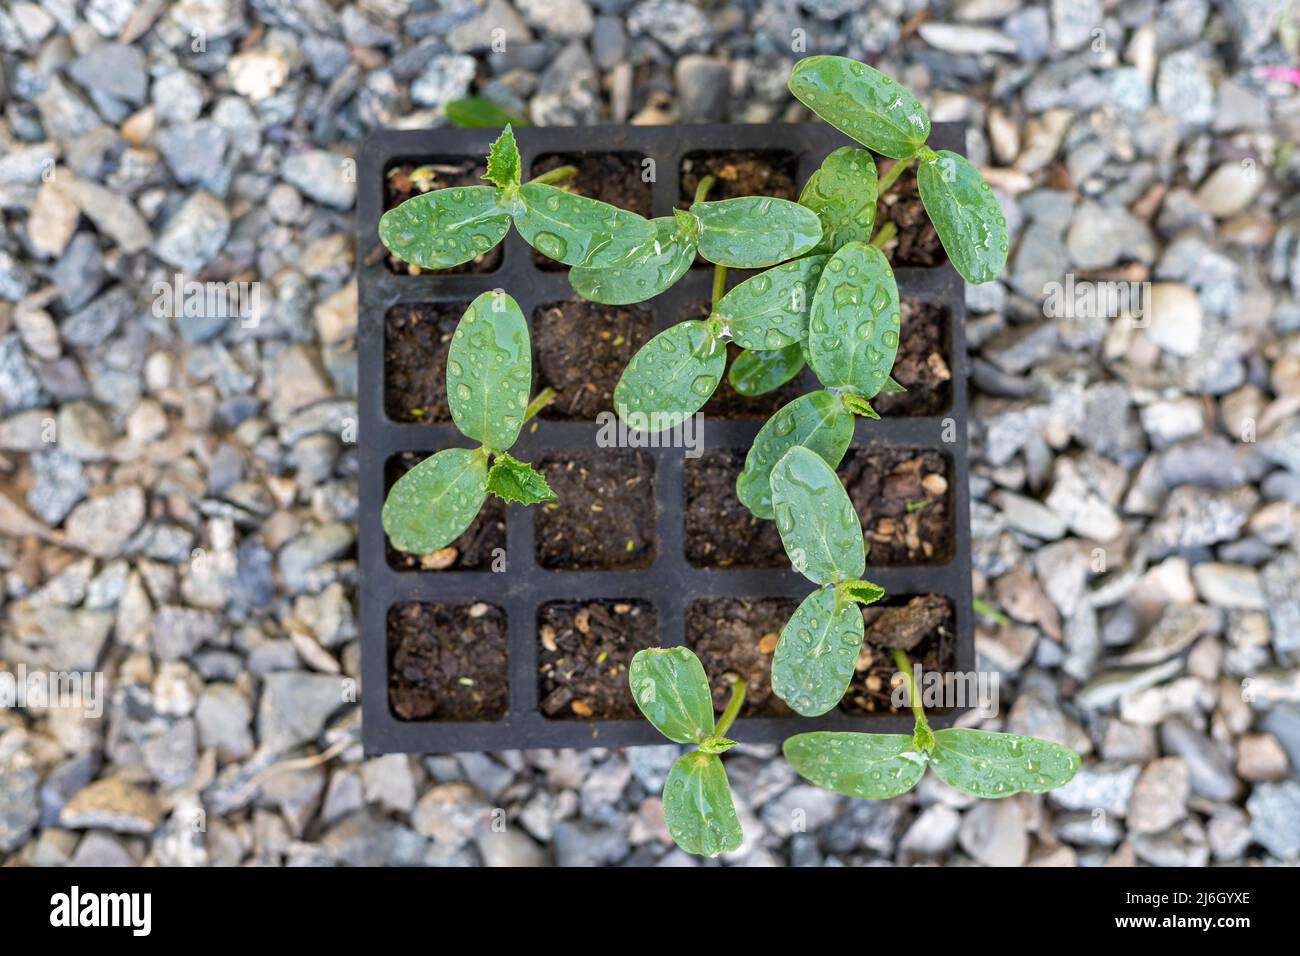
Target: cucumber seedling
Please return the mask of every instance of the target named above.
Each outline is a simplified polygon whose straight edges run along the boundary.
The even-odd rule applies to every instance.
[[[505,293],[490,291],[475,298],[459,321],[451,340],[446,367],[446,392],[453,423],[464,436],[481,443],[478,448],[446,448],[420,462],[399,479],[389,491],[381,513],[382,524],[394,547],[404,552],[429,553],[449,545],[471,525],[489,492],[507,501],[529,504],[556,498],[541,473],[508,454],[525,423],[555,396],[549,388],[529,402],[532,380],[530,336],[524,316],[515,300]]]
[[[685,647],[641,650],[634,657],[629,668],[629,685],[636,704],[647,719],[668,739],[680,744],[695,744],[698,748],[681,755],[671,767],[664,786],[663,807],[666,825],[675,843],[688,853],[711,857],[738,849],[744,837],[720,755],[737,744],[725,736],[744,702],[745,684],[738,676],[731,679],[731,697],[721,716],[715,721],[711,694],[705,670],[695,654]]]

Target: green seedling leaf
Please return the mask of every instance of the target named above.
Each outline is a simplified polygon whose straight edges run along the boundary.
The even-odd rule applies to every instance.
[[[738,742],[718,735],[713,735],[700,742],[699,748],[703,753],[718,754],[723,753],[736,746]]]
[[[605,268],[575,267],[570,270],[570,281],[576,293],[591,301],[613,305],[625,305],[647,300],[675,284],[690,267],[695,255],[695,240],[693,230],[683,229],[676,217],[663,217],[649,220],[655,231],[652,241],[624,264]]]
[[[843,696],[852,678],[864,635],[864,621],[860,609],[851,601],[840,602],[833,588],[818,588],[803,601],[783,628],[773,656],[771,678],[773,692],[802,716],[818,716],[834,708]]]
[[[815,213],[797,203],[773,197],[751,196],[712,202],[693,203],[689,211],[702,223],[697,250],[705,260],[720,265],[737,268],[762,268],[809,253],[821,239],[821,223]]]
[[[394,547],[403,552],[424,554],[446,547],[466,530],[479,512],[486,495],[488,470],[486,453],[481,449],[448,448],[422,461],[400,478],[389,491],[381,512],[381,524]]]
[[[743,350],[732,363],[727,379],[738,394],[755,397],[778,388],[798,375],[806,361],[801,343],[777,350]]]
[[[503,239],[510,226],[510,211],[501,205],[502,192],[491,186],[466,186],[437,190],[410,198],[381,217],[377,231],[383,245],[404,261],[429,269],[445,269],[468,261],[490,250]]]
[[[870,153],[853,147],[842,147],[832,152],[809,178],[800,195],[799,202],[817,214],[823,226],[823,238],[814,251],[820,253],[833,253],[848,242],[869,242],[874,228],[878,187],[876,166]]]
[[[743,841],[742,827],[735,809],[726,773],[719,756],[697,750],[682,755],[672,765],[665,784],[663,799],[665,820],[669,831],[677,845],[689,853],[710,857],[738,849]]]
[[[679,424],[702,407],[710,398],[720,381],[726,366],[726,350],[723,341],[717,338],[709,322],[692,320],[678,323],[655,336],[635,354],[625,369],[614,392],[615,410],[629,426],[641,431],[657,431]]]
[[[881,417],[874,409],[866,398],[857,393],[847,392],[842,395],[844,407],[853,414],[877,420]]]
[[[1004,214],[996,197],[977,169],[964,157],[946,149],[923,157],[918,167],[917,178],[919,193],[928,215],[954,268],[968,281],[975,284],[988,282],[1000,275],[1005,266],[1009,245],[1008,231]]]
[[[629,683],[635,702],[643,714],[665,737],[678,743],[700,743],[713,736],[714,718],[711,693],[703,666],[691,651],[682,647],[648,649],[637,652],[629,668]]]
[[[861,578],[865,568],[864,540],[858,516],[834,469],[814,451],[797,445],[788,450],[772,469],[771,486],[774,514],[784,547],[795,569],[820,585]]]
[[[877,153],[896,159],[910,159],[924,145],[930,133],[930,118],[916,97],[890,77],[858,61],[842,56],[819,55],[804,58],[795,64],[788,82],[791,92],[822,119]]]
[[[783,753],[795,772],[815,785],[856,798],[882,799],[901,795],[916,785],[923,775],[927,764],[927,755],[916,750],[911,736],[896,734],[871,734],[836,732],[813,732],[795,735],[784,742]]]
[[[868,400],[885,386],[894,363],[899,342],[900,310],[897,286],[887,260],[880,250],[867,244],[854,242],[844,246],[834,254],[824,269],[813,301],[809,324],[809,351],[812,368],[825,387],[849,387]]]
[[[713,312],[731,329],[733,340],[743,348],[753,350],[779,350],[799,343],[806,335],[811,304],[820,277],[829,255],[811,255],[778,265],[740,283],[720,299]]]
[[[527,463],[522,462],[501,451],[496,456],[487,477],[487,491],[508,502],[518,502],[526,505],[555,499],[556,495],[548,485],[543,475]]]
[[[526,183],[518,189],[523,203],[515,211],[515,224],[526,241],[544,255],[565,265],[599,268],[623,265],[654,239],[655,229],[648,220],[638,215],[600,201],[570,193],[553,186],[539,183]]]
[[[483,178],[503,189],[508,189],[519,186],[521,175],[521,162],[512,128],[507,124],[490,148],[487,160],[487,167]]]
[[[797,445],[809,448],[833,468],[839,465],[852,439],[854,428],[853,415],[846,410],[838,397],[825,391],[816,391],[799,397],[779,409],[760,429],[746,457],[745,463],[736,483],[738,499],[757,517],[769,520],[774,517],[770,479],[773,468],[789,449]]]
[[[445,111],[448,119],[453,125],[463,128],[499,128],[505,126],[518,126],[525,127],[530,125],[528,120],[508,110],[491,100],[483,97],[471,96],[454,100],[446,104]]]
[[[880,600],[885,596],[885,589],[868,581],[842,581],[838,586],[839,592],[843,597],[862,605],[868,605]]]
[[[477,297],[463,315],[453,335],[447,362],[447,397],[454,423],[463,434],[484,444],[494,451],[505,451],[515,443],[522,425],[531,387],[531,351],[527,323],[516,301],[508,294],[489,291]]]
[[[1075,775],[1080,763],[1078,755],[1061,745],[1033,737],[963,728],[949,728],[933,732],[934,746],[930,763],[937,776],[950,786],[983,798],[1001,798],[1020,792],[1042,793],[1065,784]]]

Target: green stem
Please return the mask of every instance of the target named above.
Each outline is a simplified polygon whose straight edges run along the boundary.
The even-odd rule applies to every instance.
[[[713,735],[721,737],[727,733],[738,714],[743,704],[745,696],[745,682],[740,677],[732,675],[731,680],[731,697],[726,707],[716,723]]]
[[[539,392],[526,408],[523,422],[528,421],[555,398],[557,393],[553,388],[548,387]]]
[[[880,225],[876,233],[872,238],[870,244],[879,249],[883,247],[897,232],[897,227],[895,221],[889,220]]]
[[[725,293],[727,269],[724,265],[715,265],[715,270],[713,279],[711,305],[714,309]]]
[[[877,194],[878,198],[883,196],[893,185],[899,177],[912,163],[913,159],[897,160],[886,174],[878,180]]]
[[[907,686],[908,697],[912,711],[919,725],[928,726],[921,700],[915,681],[910,661],[904,651],[899,648],[892,648],[892,655],[896,666],[903,675]]]
[[[560,180],[571,178],[578,173],[577,167],[572,165],[563,165],[543,173],[535,177],[528,182],[531,184],[550,184]]]
[[[699,180],[697,186],[694,201],[696,203],[704,202],[707,195],[716,180],[714,176],[710,175],[706,175]]]

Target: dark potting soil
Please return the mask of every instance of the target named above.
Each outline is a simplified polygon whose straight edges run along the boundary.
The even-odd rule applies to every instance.
[[[887,221],[894,222],[898,234],[884,245],[884,251],[893,266],[934,267],[946,261],[946,254],[922,204],[916,180],[915,165],[904,172],[879,201],[877,209],[877,229]],[[883,176],[890,168],[882,163],[878,171]]]
[[[716,712],[721,713],[730,698],[729,674],[740,676],[746,682],[746,695],[740,714],[746,717],[786,717],[794,715],[791,709],[772,692],[770,675],[772,656],[781,631],[797,607],[797,601],[779,598],[734,599],[717,598],[695,601],[688,607],[686,622],[686,644],[697,654],[708,676]]]
[[[558,499],[539,505],[534,517],[536,557],[542,567],[561,570],[634,569],[649,567],[656,554],[656,517],[654,503],[654,460],[640,449],[600,449],[591,451],[553,452],[537,463]]]
[[[575,719],[630,719],[640,716],[628,686],[628,666],[637,651],[657,645],[657,623],[653,606],[643,601],[590,601],[582,602],[551,602],[538,609],[539,697],[541,710],[547,717]]]
[[[571,154],[549,154],[539,157],[532,165],[530,176],[535,177],[558,167],[568,165],[576,167],[578,171],[576,176],[550,184],[576,194],[601,201],[648,218],[652,211],[652,184],[642,178],[642,157],[634,154],[614,152]],[[531,253],[534,264],[545,271],[562,271],[570,268],[545,256],[534,249]]]
[[[727,150],[723,151],[698,151],[687,154],[681,162],[679,179],[681,207],[686,209],[693,202],[700,179],[709,174],[716,179],[705,198],[707,202],[747,196],[769,196],[797,201],[800,191],[798,180],[798,160],[794,154],[780,150]]]
[[[728,378],[731,366],[742,350],[732,342],[727,344],[727,363],[722,379],[711,397],[701,410],[708,417],[731,419],[755,418],[766,419],[801,393],[800,375],[778,388],[758,396],[744,396],[734,390]],[[701,300],[687,305],[681,310],[679,321],[704,319],[712,312],[708,301]]]
[[[851,447],[838,470],[861,521],[868,549],[867,565],[898,565],[942,562],[950,557],[953,546],[954,524],[951,502],[948,459],[940,452],[927,449]]]
[[[951,351],[946,309],[939,305],[912,299],[903,299],[900,304],[901,320],[900,344],[891,376],[908,390],[901,393],[880,393],[871,400],[876,411],[882,415],[903,416],[935,415],[949,409],[952,397],[949,358]]]
[[[402,720],[435,720],[480,721],[501,719],[507,711],[507,635],[505,614],[499,607],[479,602],[474,604],[401,603],[393,605],[388,611],[387,626],[390,665],[388,673],[390,709]]]
[[[892,681],[898,670],[889,647],[904,643],[912,644],[907,654],[913,663],[920,663],[924,671],[950,673],[956,669],[956,637],[955,620],[949,600],[942,595],[931,594],[910,598],[889,598],[863,609],[866,635],[849,688],[839,706],[841,710],[852,714],[907,712],[908,707],[895,707],[892,701],[893,688]],[[929,713],[944,713],[944,708],[928,709]]]
[[[445,548],[425,554],[416,554],[399,551],[389,543],[386,547],[387,560],[390,567],[404,571],[479,570],[493,569],[494,561],[499,558],[504,560],[506,544],[506,506],[502,500],[493,495],[489,495],[479,513],[466,531]],[[425,458],[427,454],[403,453],[389,458],[385,467],[385,493],[405,473]]]
[[[696,459],[685,459],[683,463],[684,509],[684,544],[687,560],[696,567],[783,567],[788,564],[775,522],[755,517],[736,497],[735,482],[743,466],[746,453],[742,450],[710,449]]]
[[[645,305],[608,306],[577,299],[541,307],[535,312],[533,326],[537,391],[549,385],[557,392],[556,398],[540,412],[540,418],[594,420],[600,412],[613,411],[612,393],[624,369],[634,354],[653,334],[653,316]]]
[[[483,161],[466,159],[462,160],[437,160],[426,163],[404,163],[391,168],[385,180],[384,197],[384,211],[394,208],[408,199],[425,192],[457,186],[491,185],[481,178],[487,169]],[[444,270],[435,270],[440,274],[481,274],[495,271],[500,266],[503,255],[503,245],[499,244],[492,249],[463,264]],[[408,263],[391,253],[386,254],[386,264],[390,271],[399,274],[419,275],[426,271],[418,266]],[[428,175],[413,174],[417,170],[426,170]]]
[[[451,420],[446,395],[446,363],[452,334],[469,303],[397,304],[386,313],[384,349],[384,406],[387,417],[394,422],[446,422]]]

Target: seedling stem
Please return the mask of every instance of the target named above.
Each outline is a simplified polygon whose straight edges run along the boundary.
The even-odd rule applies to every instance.
[[[537,414],[543,408],[556,398],[556,393],[554,389],[550,387],[546,387],[534,397],[525,410],[525,414],[523,420],[525,423]]]
[[[715,265],[712,289],[711,306],[715,309],[725,292],[727,269],[724,265]]]
[[[897,232],[897,225],[891,220],[880,225],[876,233],[871,240],[870,245],[879,249],[883,247]]]
[[[725,709],[716,722],[714,730],[714,736],[724,738],[743,705],[745,697],[746,686],[744,680],[735,675],[728,675],[731,683],[731,696]]]
[[[705,201],[708,193],[716,180],[714,176],[710,175],[706,175],[699,180],[694,198],[694,203],[700,203]]]
[[[570,165],[564,165],[543,173],[528,181],[533,184],[551,184],[561,180],[568,179],[574,177],[578,171],[576,166]]]

